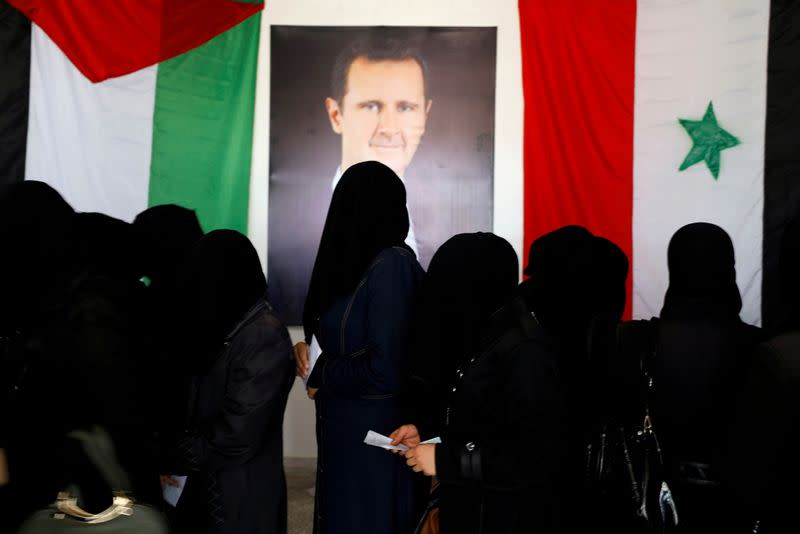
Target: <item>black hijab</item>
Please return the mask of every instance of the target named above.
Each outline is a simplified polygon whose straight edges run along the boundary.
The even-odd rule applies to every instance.
[[[92,277],[104,277],[127,283],[135,283],[141,276],[140,256],[132,224],[101,213],[85,212],[76,214],[74,227],[75,233],[73,241],[80,274]]]
[[[482,333],[491,315],[511,300],[516,290],[519,274],[519,263],[514,249],[506,240],[491,233],[457,234],[445,242],[434,254],[428,269],[421,293],[415,338],[417,352],[430,354],[430,359],[440,358],[445,353],[460,361],[470,351],[476,349]]]
[[[166,204],[152,207],[139,213],[132,222],[141,246],[143,274],[149,277],[153,284],[171,283],[178,275],[188,258],[195,243],[204,235],[195,211],[173,204]]]
[[[69,277],[63,268],[70,255],[69,237],[75,212],[56,190],[43,182],[33,181],[23,181],[0,189],[0,256],[0,330],[14,329],[26,322],[48,301],[52,301],[68,281]]]
[[[409,220],[406,205],[406,192],[403,183],[390,168],[374,160],[353,165],[345,171],[333,193],[315,262],[303,314],[303,321],[306,339],[310,341],[320,316],[337,298],[344,296],[352,291],[378,253],[387,248],[397,246],[408,248],[404,243],[409,229]]]
[[[185,319],[192,350],[187,353],[198,357],[197,365],[207,365],[216,357],[226,338],[254,305],[265,296],[267,284],[257,252],[247,237],[233,230],[214,230],[199,240],[193,249],[187,274],[184,281],[184,296],[186,304]]]
[[[440,417],[446,410],[446,394],[455,376],[455,370],[463,365],[473,352],[480,350],[484,337],[492,327],[494,314],[514,297],[519,275],[517,256],[511,245],[505,240],[491,233],[458,234],[444,243],[433,256],[420,293],[412,327],[407,399],[405,405],[423,433],[435,433],[444,422]]]
[[[521,284],[520,291],[541,325],[563,350],[571,352],[584,351],[589,324],[596,311],[597,277],[597,266],[595,262],[595,237],[584,227],[573,225],[563,227],[537,238],[530,247],[529,260],[525,272],[530,278]]]
[[[629,265],[628,259],[622,249],[608,239],[595,236],[592,243],[592,252],[594,268],[589,274],[593,279],[590,286],[591,316],[587,336],[588,367],[584,376],[588,381],[582,385],[583,393],[578,396],[578,400],[594,395],[593,403],[596,416],[609,408],[607,404],[610,398],[606,389],[609,382],[616,383],[617,378],[609,373],[615,373],[618,361],[617,354],[617,330],[625,309],[627,292],[626,284]]]
[[[629,261],[623,250],[613,242],[605,238],[595,236],[593,240],[592,249],[595,267],[591,274],[595,278],[592,284],[594,307],[593,316],[614,322],[620,321],[625,310],[626,298],[626,283],[629,267]]]
[[[725,230],[711,223],[699,222],[686,225],[675,233],[669,243],[668,252],[669,284],[661,313],[662,319],[701,319],[717,321],[738,321],[742,303],[736,280],[734,250],[732,242]]]

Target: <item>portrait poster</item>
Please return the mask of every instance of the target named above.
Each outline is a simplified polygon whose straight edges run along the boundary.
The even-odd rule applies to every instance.
[[[457,233],[493,230],[494,191],[495,93],[497,34],[495,27],[345,27],[272,25],[270,45],[270,77],[268,239],[267,269],[270,301],[285,324],[300,325],[305,298],[332,192],[343,171],[355,162],[374,159],[388,165],[400,176],[406,187],[411,230],[407,241],[425,269],[439,245]]]

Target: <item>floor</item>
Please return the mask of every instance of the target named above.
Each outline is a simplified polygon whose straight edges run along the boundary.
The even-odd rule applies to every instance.
[[[284,464],[287,480],[288,506],[288,534],[311,534],[313,525],[314,497],[313,499],[316,464],[316,458],[284,458]]]

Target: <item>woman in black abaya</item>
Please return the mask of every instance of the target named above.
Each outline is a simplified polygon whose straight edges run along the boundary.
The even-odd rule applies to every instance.
[[[562,388],[552,341],[530,312],[522,298],[515,298],[518,276],[518,260],[510,243],[494,235],[479,233],[457,235],[446,242],[433,256],[424,288],[422,318],[418,331],[420,356],[411,383],[412,407],[409,423],[397,429],[391,437],[413,449],[405,453],[408,465],[415,471],[436,476],[440,483],[440,527],[443,534],[552,532],[561,525],[559,491],[564,470],[564,449],[567,421]],[[420,444],[420,440],[438,435],[442,438],[440,444]]]
[[[203,237],[194,248],[186,278],[184,315],[180,319],[188,354],[194,357],[190,371],[193,375],[185,438],[180,445],[184,474],[188,475],[185,490],[178,503],[176,532],[240,533],[245,532],[286,532],[286,492],[283,468],[282,425],[288,394],[294,380],[291,344],[287,330],[276,317],[265,299],[266,283],[256,251],[245,236],[230,230],[216,230]]]

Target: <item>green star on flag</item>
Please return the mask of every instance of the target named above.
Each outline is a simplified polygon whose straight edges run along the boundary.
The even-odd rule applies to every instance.
[[[738,139],[720,127],[715,116],[713,108],[713,102],[709,102],[706,112],[702,120],[698,121],[683,119],[679,119],[680,123],[691,137],[693,142],[693,146],[678,170],[682,171],[695,164],[704,161],[715,179],[718,179],[720,167],[720,152],[725,149],[733,147],[741,143]]]

